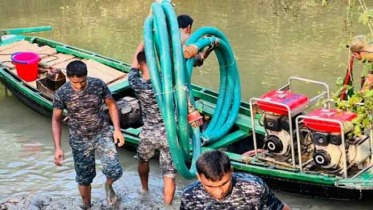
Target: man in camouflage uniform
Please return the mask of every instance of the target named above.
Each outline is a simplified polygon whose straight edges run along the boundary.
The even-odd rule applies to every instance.
[[[260,210],[264,209],[273,210],[291,210],[288,206],[276,198],[264,182],[258,177],[252,175],[239,173],[233,174],[233,169],[231,166],[229,158],[225,153],[217,150],[213,150],[202,154],[197,161],[197,177],[199,181],[187,187],[183,194],[181,203],[180,210],[213,210],[217,209],[232,210]]]
[[[361,92],[363,93],[373,88],[373,43],[368,41],[367,37],[363,35],[355,35],[357,36],[353,37],[351,42],[349,46],[350,50],[353,55],[357,60],[361,60],[365,64],[361,79],[362,79],[362,83]]]
[[[64,154],[61,148],[61,135],[62,131],[61,118],[65,108],[68,112],[69,140],[72,150],[76,174],[76,179],[83,202],[86,210],[91,208],[91,184],[96,174],[95,167],[95,152],[97,152],[103,166],[103,173],[106,177],[105,189],[108,203],[110,205],[119,201],[112,187],[113,182],[120,178],[123,174],[113,139],[116,144],[119,140],[119,146],[124,145],[124,139],[120,127],[118,110],[110,91],[104,82],[100,79],[87,77],[87,67],[82,61],[73,61],[67,65],[67,76],[70,81],[61,86],[55,94],[53,105],[52,130],[55,149],[54,161],[57,166],[61,166],[64,158]],[[114,126],[114,133],[112,132],[108,122],[108,118],[103,109],[104,102],[109,110],[110,117]]]
[[[133,60],[132,67],[128,76],[129,83],[134,91],[140,103],[144,125],[140,134],[140,141],[137,150],[137,156],[139,160],[138,171],[142,185],[142,190],[146,192],[149,191],[148,187],[149,165],[149,161],[154,155],[156,149],[160,149],[160,165],[162,174],[164,181],[164,201],[165,205],[171,205],[173,200],[176,185],[175,181],[176,171],[171,156],[170,150],[167,139],[165,126],[160,112],[157,103],[153,90],[148,68],[146,62],[143,42],[138,47]],[[142,76],[140,74],[141,70]]]
[[[181,41],[182,46],[184,46],[187,41],[190,37],[192,32],[192,26],[194,21],[193,20],[189,15],[183,14],[184,15],[179,15],[177,18],[179,29]],[[199,67],[203,65],[205,59],[207,59],[207,58],[214,49],[215,45],[214,42],[212,45],[198,53],[197,54],[195,57],[194,67]]]

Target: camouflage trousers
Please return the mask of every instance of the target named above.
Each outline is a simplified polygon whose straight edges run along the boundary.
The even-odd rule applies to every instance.
[[[148,162],[155,154],[155,150],[160,149],[160,155],[159,159],[161,170],[162,176],[166,176],[170,178],[175,178],[177,172],[171,157],[170,148],[167,139],[166,131],[163,129],[157,129],[153,130],[143,130],[140,134],[140,140],[139,144],[137,148],[137,156],[140,161]]]
[[[105,129],[101,132],[100,132],[95,136],[77,136],[70,133],[69,140],[70,145],[72,148],[74,163],[76,174],[76,180],[79,185],[84,186],[90,185],[96,175],[95,162],[95,152],[97,152],[103,167],[103,173],[106,177],[110,179],[115,180],[119,179],[122,175],[123,171],[120,163],[119,158],[115,145],[113,141],[112,132],[109,127],[109,129]]]

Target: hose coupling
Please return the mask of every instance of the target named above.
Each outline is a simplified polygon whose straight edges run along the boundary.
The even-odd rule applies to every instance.
[[[201,126],[203,124],[203,120],[201,115],[194,107],[189,101],[188,104],[188,123],[190,124],[192,128],[196,128]]]
[[[185,46],[183,50],[184,57],[188,59],[196,56],[198,52],[198,47],[195,45],[187,45],[189,46]]]

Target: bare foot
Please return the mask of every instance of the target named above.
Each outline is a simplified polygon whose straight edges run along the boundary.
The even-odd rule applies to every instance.
[[[138,191],[139,194],[145,195],[149,194],[149,189],[145,190],[147,189],[139,188]]]
[[[107,183],[105,183],[105,187],[106,197],[107,201],[110,206],[119,204],[120,199],[119,198],[114,191],[112,187],[112,186],[107,185]]]
[[[91,210],[91,206],[90,205],[86,205],[83,204],[79,206],[84,210]]]

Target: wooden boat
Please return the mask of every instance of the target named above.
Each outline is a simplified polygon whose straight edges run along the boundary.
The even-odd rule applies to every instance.
[[[262,147],[266,131],[259,123],[257,115],[251,119],[250,103],[242,102],[239,115],[234,126],[230,132],[219,141],[203,147],[203,150],[218,149],[223,149],[229,156],[235,169],[244,172],[255,174],[261,177],[273,188],[292,193],[315,197],[323,197],[341,199],[362,199],[369,198],[373,193],[373,169],[370,165],[359,172],[347,177],[337,174],[326,173],[320,170],[301,170],[296,167],[291,167],[252,157],[243,155],[247,151]],[[100,55],[95,53],[43,38],[31,36],[16,36],[3,36],[0,45],[0,79],[7,89],[21,101],[34,110],[48,117],[52,114],[52,94],[42,81],[45,77],[45,73],[40,73],[38,81],[26,82],[19,77],[14,66],[10,61],[12,53],[22,51],[37,52],[41,57],[41,61],[55,68],[65,68],[68,63],[74,60],[80,60],[86,63],[89,69],[89,76],[101,78],[109,87],[118,103],[125,97],[133,98],[134,94],[129,85],[126,76],[130,68],[127,63]],[[213,115],[214,109],[218,94],[208,89],[194,85],[193,90],[198,108],[205,115],[209,116]],[[141,130],[141,122],[133,120],[132,124],[123,124],[123,131],[128,145],[136,146],[139,140],[138,136]],[[135,100],[126,99],[122,113],[132,113],[135,117],[139,115]],[[255,126],[256,144],[253,146],[253,125]]]

